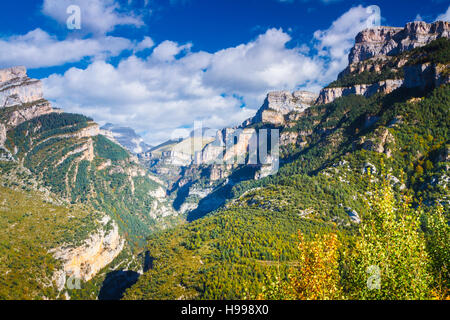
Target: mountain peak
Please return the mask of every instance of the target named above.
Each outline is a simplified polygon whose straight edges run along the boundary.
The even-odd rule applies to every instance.
[[[254,117],[244,122],[243,125],[244,126],[260,122],[265,123],[280,124],[284,124],[284,116],[292,112],[302,112],[310,107],[317,99],[318,95],[314,93],[306,91],[297,91],[291,92],[283,90],[281,91],[273,91],[268,93],[263,104]]]
[[[142,137],[135,132],[135,130],[129,127],[125,127],[119,126],[111,123],[107,123],[100,128],[103,132],[104,135],[114,140],[129,151],[134,154],[138,154],[147,150],[152,147],[145,143]]]
[[[385,27],[385,26],[366,29],[357,34],[355,41],[355,45],[351,50],[349,57],[349,64],[356,63],[380,55],[396,55],[409,50],[426,45],[432,41],[442,37],[450,37],[450,22],[439,21],[432,23],[428,23],[421,21],[414,21],[406,24],[404,28],[398,27]]]
[[[4,69],[0,69],[0,108],[13,106],[38,101],[43,99],[42,82],[35,79],[30,79],[27,75],[26,67],[20,66],[13,67]]]

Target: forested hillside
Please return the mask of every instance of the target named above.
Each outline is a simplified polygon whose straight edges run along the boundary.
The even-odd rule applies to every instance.
[[[62,113],[50,113],[22,123],[8,132],[5,148],[16,151],[14,157],[33,173],[42,184],[54,193],[74,203],[89,203],[96,209],[107,213],[114,218],[133,245],[139,245],[151,229],[156,227],[156,221],[150,217],[150,213],[157,198],[152,193],[162,186],[150,179],[147,174],[126,150],[98,133],[98,126],[92,120],[81,115]]]
[[[153,265],[126,294],[127,299],[234,299],[257,298],[280,299],[415,299],[448,297],[449,283],[448,272],[450,229],[448,178],[450,111],[450,88],[449,84],[436,87],[431,84],[421,88],[400,88],[388,94],[378,93],[369,97],[350,95],[339,98],[330,103],[309,108],[293,127],[284,130],[311,130],[311,134],[305,137],[303,147],[292,145],[283,149],[283,165],[277,174],[260,180],[250,180],[239,183],[228,190],[230,199],[224,207],[187,225],[148,237],[148,249],[153,259]],[[443,39],[411,52],[415,62],[434,61],[449,66],[448,39]],[[371,290],[366,286],[368,273],[381,275],[380,290]]]

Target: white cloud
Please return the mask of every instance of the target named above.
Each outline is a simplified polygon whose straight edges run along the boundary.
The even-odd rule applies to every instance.
[[[244,102],[254,107],[261,103],[262,98],[267,91],[271,90],[292,89],[301,84],[316,80],[321,70],[321,62],[303,54],[303,48],[298,47],[291,49],[286,48],[286,44],[292,39],[280,29],[269,29],[254,41],[231,48],[226,49],[216,52],[211,59],[211,64],[204,74],[206,82],[215,86],[220,87],[227,92],[232,92],[244,97]]]
[[[446,12],[442,14],[441,14],[437,17],[435,21],[450,21],[450,6],[449,6]]]
[[[97,59],[103,59],[107,57],[117,55],[124,50],[128,48],[133,48],[133,43],[127,39],[109,36],[104,36],[99,38],[81,39],[68,39],[60,41],[55,37],[40,29],[36,29],[23,35],[0,38],[0,66],[7,67],[13,65],[24,65],[30,68],[48,67],[53,66],[62,65],[69,62],[77,62],[86,57],[94,57]]]
[[[145,36],[143,40],[137,44],[135,48],[135,52],[139,52],[144,50],[152,48],[154,46],[154,42],[150,37],[146,36]]]
[[[319,51],[319,55],[330,60],[327,69],[325,78],[332,80],[336,73],[345,68],[348,63],[348,55],[350,50],[354,43],[354,40],[357,34],[368,27],[368,23],[371,12],[364,7],[360,5],[349,10],[332,23],[331,27],[324,31],[319,30],[314,33],[314,37],[317,41],[316,47]]]
[[[59,22],[65,24],[69,16],[66,11],[70,5],[78,5],[81,9],[81,26],[83,30],[97,34],[105,34],[115,29],[116,26],[121,25],[131,25],[136,27],[140,27],[144,25],[142,17],[136,15],[131,12],[121,12],[121,6],[114,0],[44,0],[42,12]]]

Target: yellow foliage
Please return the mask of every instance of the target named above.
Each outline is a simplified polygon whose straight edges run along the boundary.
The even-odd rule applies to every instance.
[[[318,300],[337,299],[341,298],[341,291],[339,282],[340,278],[339,271],[338,252],[340,244],[336,234],[327,234],[320,236],[316,234],[312,241],[305,241],[304,237],[300,232],[299,236],[300,240],[299,249],[301,253],[300,262],[301,266],[297,273],[291,276],[291,287],[294,298],[304,300]]]

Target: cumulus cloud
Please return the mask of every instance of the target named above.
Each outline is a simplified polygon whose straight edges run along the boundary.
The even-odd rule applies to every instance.
[[[354,43],[355,36],[361,31],[369,27],[372,19],[373,12],[360,5],[349,10],[332,23],[331,27],[326,30],[319,30],[314,33],[314,37],[317,42],[316,47],[319,51],[319,55],[330,61],[327,65],[327,75],[324,77],[330,80],[335,77],[336,73],[345,68],[348,63],[348,55],[350,50]]]
[[[435,21],[450,21],[450,6],[449,6],[446,12],[441,14],[437,17]]]
[[[321,61],[305,55],[302,46],[289,49],[285,46],[291,39],[289,35],[280,29],[269,29],[254,41],[231,48],[226,49],[216,52],[211,58],[211,64],[205,73],[205,81],[228,92],[232,92],[244,97],[244,103],[254,106],[261,102],[264,94],[269,90],[293,89],[300,84],[304,84],[310,81],[316,81],[321,69]]]
[[[106,33],[114,30],[116,26],[123,25],[131,25],[136,27],[140,27],[144,25],[142,17],[129,12],[121,12],[121,6],[114,0],[44,0],[42,12],[48,16],[65,25],[68,17],[67,8],[72,5],[76,5],[80,7],[81,11],[81,21],[82,29],[95,34],[106,34]]]
[[[366,27],[367,10],[360,6],[351,9],[339,18],[326,30],[319,30],[314,35],[314,41],[318,53],[314,55],[302,45],[295,47],[287,46],[291,39],[290,35],[280,29],[272,28],[247,43],[210,53],[202,51],[193,52],[192,43],[182,44],[171,41],[164,41],[155,46],[150,37],[135,45],[137,51],[152,48],[145,57],[133,55],[124,59],[116,66],[103,61],[94,61],[86,69],[72,68],[61,75],[52,75],[44,80],[46,98],[68,111],[86,114],[101,122],[109,122],[131,126],[144,135],[147,142],[155,144],[169,138],[175,129],[192,127],[195,121],[202,120],[205,127],[218,128],[233,126],[252,116],[262,103],[265,95],[271,90],[289,90],[302,89],[317,90],[335,77],[347,64],[347,56],[356,34]]]
[[[112,122],[131,125],[141,132],[149,132],[145,139],[153,144],[168,138],[174,128],[192,127],[194,121],[201,120],[206,127],[219,128],[236,124],[253,115],[268,90],[275,89],[290,89],[303,82],[312,80],[320,70],[319,62],[300,54],[298,49],[287,49],[286,44],[291,38],[280,29],[271,29],[253,41],[236,47],[223,50],[211,54],[203,51],[191,53],[190,44],[182,45],[169,41],[165,41],[155,47],[148,58],[130,57],[121,61],[117,67],[102,61],[96,61],[85,69],[71,68],[62,75],[52,75],[44,80],[46,97],[71,112],[79,112],[92,116],[100,122]],[[249,107],[242,107],[244,103]]]
[[[152,54],[152,58],[161,61],[171,61],[175,60],[175,56],[184,51],[189,50],[191,46],[190,44],[184,45],[179,45],[175,42],[167,40],[166,40],[159,45],[155,48]]]
[[[143,40],[137,44],[135,48],[135,52],[139,52],[144,50],[152,48],[154,46],[154,42],[150,37],[146,36],[145,36]]]
[[[30,68],[48,67],[61,65],[72,62],[77,62],[87,57],[94,57],[97,59],[103,59],[107,57],[117,55],[124,50],[128,48],[132,48],[133,44],[130,40],[123,38],[108,36],[98,38],[80,39],[68,39],[60,41],[55,37],[40,29],[36,29],[24,35],[13,36],[4,38],[0,38],[0,66],[7,67],[13,65],[24,65]]]

